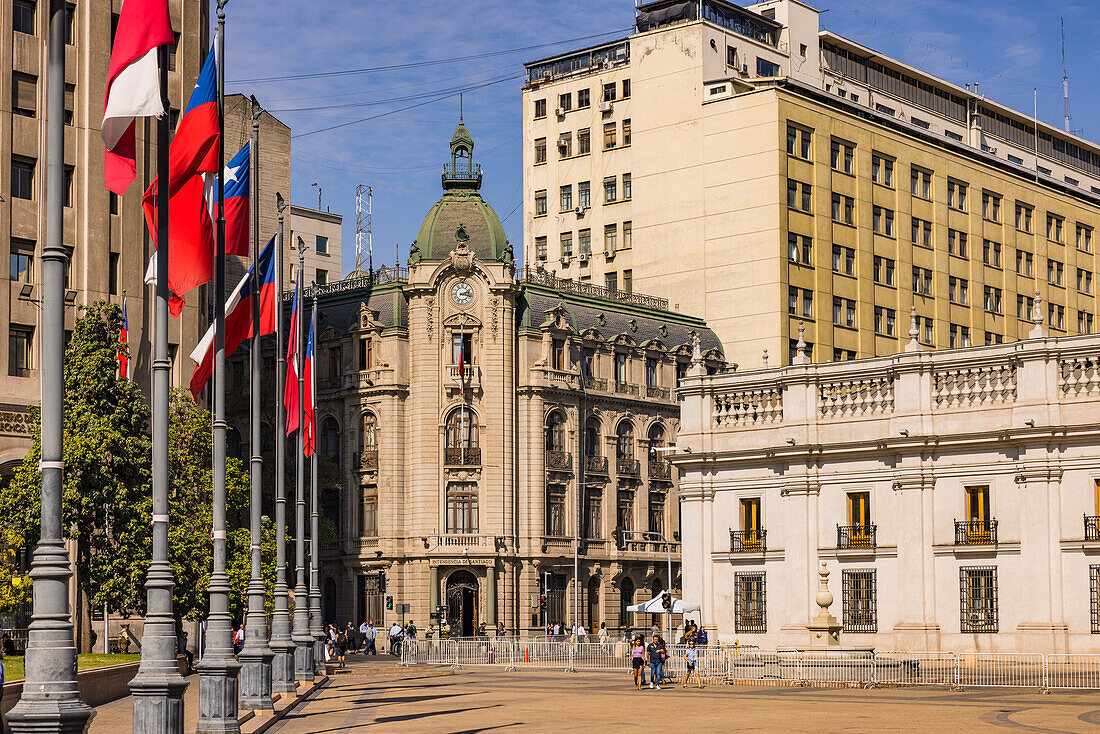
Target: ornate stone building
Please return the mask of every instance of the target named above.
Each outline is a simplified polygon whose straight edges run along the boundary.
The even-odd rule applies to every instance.
[[[411,607],[403,617],[426,629],[430,614],[443,605],[456,634],[472,634],[479,623],[504,623],[509,631],[574,619],[574,542],[578,542],[579,614],[586,626],[649,623],[624,617],[623,607],[668,586],[668,554],[678,575],[679,541],[676,479],[660,449],[675,443],[680,416],[675,387],[693,359],[692,339],[700,345],[693,358],[712,372],[724,367],[718,340],[701,320],[671,312],[663,300],[554,278],[542,271],[518,274],[501,221],[480,195],[481,171],[472,161],[473,139],[461,123],[450,142],[451,158],[442,175],[443,195],[424,218],[405,270],[362,273],[306,292],[318,295],[318,427],[320,451],[338,461],[345,485],[322,501],[322,511],[337,527],[323,545],[322,593],[326,620],[395,619],[401,607],[385,612],[385,596]],[[379,571],[385,571],[387,589],[379,590]],[[544,609],[540,608],[543,587],[550,591]]]

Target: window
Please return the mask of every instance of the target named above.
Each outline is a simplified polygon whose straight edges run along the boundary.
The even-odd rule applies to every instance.
[[[617,224],[611,224],[604,227],[604,246],[605,252],[612,252],[616,249],[617,241]]]
[[[1051,303],[1048,306],[1048,324],[1050,327],[1062,330],[1064,329],[1064,318],[1065,306]]]
[[[477,485],[473,482],[449,482],[447,488],[447,533],[452,534],[476,534],[478,530],[478,506]]]
[[[363,371],[373,369],[373,340],[369,338],[359,340],[359,371]]]
[[[1092,252],[1091,244],[1093,232],[1093,228],[1082,224],[1076,224],[1076,243],[1077,249],[1086,252]]]
[[[850,225],[854,224],[854,198],[836,193],[833,193],[832,198],[832,220]]]
[[[37,77],[16,72],[12,74],[12,113],[18,115],[32,118],[36,116],[37,102]]]
[[[454,332],[451,336],[452,346],[451,365],[457,365],[461,362],[464,366],[469,365],[474,363],[473,355],[472,351],[473,337],[472,333]]]
[[[13,9],[13,27],[16,32],[27,34],[34,35],[36,31],[35,26],[35,9],[36,5],[34,0],[14,0]]]
[[[1002,198],[1000,195],[987,191],[983,191],[982,198],[982,215],[984,219],[996,222],[1000,222],[1000,215]]]
[[[788,312],[792,315],[812,318],[813,314],[813,303],[812,299],[813,295],[812,291],[808,289],[802,289],[791,285],[789,289]]]
[[[893,182],[894,160],[877,154],[872,154],[872,181],[879,184],[889,187],[893,187]]]
[[[1062,286],[1063,284],[1064,265],[1060,262],[1048,259],[1048,269],[1047,278],[1050,285]]]
[[[622,144],[628,147],[631,143],[631,121],[629,118],[622,121]]]
[[[880,256],[874,256],[873,261],[873,273],[875,282],[881,284],[890,286],[894,286],[894,279],[895,263],[892,259]]]
[[[616,434],[616,455],[617,459],[626,460],[630,460],[634,458],[634,438],[633,427],[631,423],[627,421],[622,421],[618,426]],[[620,382],[625,382],[625,379],[620,380],[619,363],[620,356],[625,360],[626,354],[616,354],[616,380]]]
[[[572,134],[568,132],[560,134],[557,145],[559,153],[559,157],[562,159],[568,158],[572,156]]]
[[[831,142],[830,163],[831,167],[835,170],[850,174],[854,173],[854,145],[834,139]]]
[[[757,75],[759,77],[775,77],[780,76],[780,68],[778,64],[760,57],[757,57],[756,65]]]
[[[788,124],[787,129],[787,154],[807,160],[811,160],[811,141],[812,131],[804,128]]]
[[[108,275],[109,281],[109,295],[117,295],[119,291],[119,276],[120,254],[113,252],[109,254],[109,271]]]
[[[1078,268],[1077,271],[1077,290],[1087,295],[1092,295],[1092,285],[1093,273],[1089,270]]]
[[[113,192],[108,192],[109,204],[109,213],[113,215],[119,214],[119,199],[118,195]]]
[[[857,358],[856,352],[853,350],[848,350],[840,348],[834,348],[833,353],[833,362],[846,361],[851,361]]]
[[[559,103],[558,105],[561,111],[566,112],[570,111],[572,108],[572,97],[571,93],[559,94]]]
[[[658,379],[658,360],[654,357],[646,357],[645,364],[645,383],[647,387],[657,387]]]
[[[562,232],[560,235],[560,257],[565,258],[572,257],[573,253],[572,244],[572,232]]]
[[[912,218],[911,223],[911,241],[913,245],[927,247],[932,247],[932,224],[930,221],[917,218]]]
[[[969,284],[967,279],[954,276],[949,276],[948,283],[948,296],[950,301],[957,304],[964,305],[968,305],[968,288]]]
[[[622,98],[629,98],[631,95],[631,79],[622,79]]]
[[[617,527],[623,530],[632,530],[634,525],[633,520],[633,513],[634,495],[633,491],[620,489],[617,494],[617,508],[616,523]]]
[[[617,290],[618,281],[617,280],[617,273],[613,272],[605,273],[605,285],[608,289],[613,290]]]
[[[571,211],[573,208],[572,185],[562,185],[560,188],[560,211],[564,212]]]
[[[603,92],[602,101],[607,102],[612,102],[616,100],[616,84],[613,82],[603,84]]]
[[[649,494],[648,521],[648,526],[649,532],[664,536],[665,497],[664,493],[651,490]]]
[[[547,214],[547,194],[546,190],[535,191],[535,216],[543,216]]]
[[[591,229],[582,229],[578,231],[578,253],[587,255],[591,253]]]
[[[561,371],[565,370],[565,342],[561,339],[552,339],[551,360],[551,368],[555,370]]]
[[[590,89],[586,88],[577,91],[577,109],[589,107],[591,103],[590,98]]]
[[[17,326],[13,324],[9,329],[9,365],[8,372],[9,376],[22,377],[30,376],[33,371],[33,361],[34,351],[33,342],[34,326]]]
[[[616,136],[617,128],[615,122],[609,122],[604,124],[604,150],[616,148]]]
[[[734,584],[735,608],[735,633],[766,633],[765,586],[765,572],[735,572]]]
[[[626,293],[632,293],[632,269],[625,269],[622,274],[622,290]]]
[[[1002,289],[990,286],[984,286],[984,307],[985,311],[996,314],[1002,314]]]
[[[591,205],[590,182],[586,181],[578,183],[577,197],[578,201],[577,202],[578,206],[584,208],[589,208]]]
[[[950,139],[958,142],[962,142],[964,136],[952,130],[945,130],[944,135]]]
[[[787,188],[787,206],[793,208],[806,212],[811,212],[811,185],[792,180],[788,180]]]
[[[1077,321],[1078,325],[1077,329],[1079,334],[1093,334],[1093,314],[1085,311],[1078,311],[1078,317]]]
[[[916,266],[912,266],[912,289],[915,294],[926,296],[932,296],[933,274],[931,270]]]
[[[961,182],[949,179],[948,182],[948,197],[947,201],[948,207],[961,211],[966,211],[966,201],[968,185]]]
[[[896,323],[896,310],[884,307],[876,306],[874,310],[874,317],[875,333],[886,336],[894,336]]]
[[[788,233],[788,257],[791,262],[807,265],[812,265],[812,238],[802,235],[798,235],[794,233]]]
[[[605,203],[613,203],[617,201],[617,178],[613,176],[604,179],[603,185],[604,187],[604,199]]]
[[[632,177],[630,173],[626,173],[622,175],[623,196],[623,200],[630,200],[632,197]]]
[[[855,327],[856,323],[856,301],[834,296],[833,301],[833,321],[834,325],[851,327]]]
[[[1033,277],[1033,256],[1031,253],[1017,249],[1016,252],[1016,273],[1022,275],[1029,277]]]
[[[959,325],[952,323],[949,327],[949,348],[962,348],[970,346],[970,342],[969,327]]]
[[[1015,206],[1015,223],[1016,229],[1024,232],[1031,233],[1032,229],[1033,208],[1031,206],[1017,202]]]
[[[360,530],[361,537],[376,537],[378,528],[377,516],[378,504],[378,499],[376,487],[365,487],[362,496],[361,525]]]
[[[996,633],[998,628],[997,579],[995,565],[981,567],[960,567],[960,631],[964,633]]]
[[[796,339],[788,339],[788,355],[789,363],[793,364],[799,352]],[[814,344],[811,342],[806,342],[805,351],[806,354],[812,361]]]
[[[582,155],[589,154],[591,150],[591,136],[589,128],[578,130],[577,135],[578,155]]]
[[[968,258],[968,253],[967,243],[968,237],[967,233],[958,230],[948,229],[948,251],[949,255],[954,255],[961,258]]]
[[[745,550],[760,550],[760,540],[759,533],[763,528],[761,518],[761,502],[760,498],[745,498],[740,500],[740,506],[741,510],[740,515],[742,531],[751,536],[745,542],[746,547],[750,541],[756,544],[754,548],[745,547]],[[751,539],[752,534],[756,536],[755,539]]]
[[[873,230],[878,233],[890,237],[894,237],[894,211],[880,206],[873,206]]]
[[[11,242],[10,263],[10,280],[15,282],[34,283],[35,242],[13,238]]]
[[[1001,268],[1001,254],[1002,248],[1001,244],[987,239],[983,241],[983,260],[984,264],[997,268]]]
[[[1019,320],[1031,321],[1034,307],[1034,299],[1030,297],[1019,294],[1017,296],[1017,316]]]
[[[1059,243],[1063,242],[1063,232],[1064,220],[1059,216],[1048,214],[1046,220],[1047,224],[1046,235],[1048,240],[1054,241]]]
[[[832,268],[834,272],[855,277],[855,249],[844,247],[837,245],[833,245],[832,254]]]
[[[328,237],[319,235],[316,235],[316,252],[319,254],[328,254]]]
[[[585,436],[585,456],[601,457],[600,436],[601,428],[599,419],[591,417],[586,421]],[[593,357],[591,349],[586,349],[583,357],[582,355],[582,373],[587,377],[592,377],[592,368],[591,361]]]
[[[866,570],[844,570],[842,578],[843,619],[844,631],[871,633],[877,632],[877,613],[876,572],[873,568]]]
[[[538,119],[546,117],[547,111],[546,99],[539,99],[534,101],[534,118]]]
[[[546,535],[551,536],[562,536],[566,534],[565,525],[566,503],[566,489],[564,485],[558,484],[549,484],[546,489],[547,497],[546,522]]]
[[[622,225],[622,231],[623,249],[630,249],[632,245],[632,221],[624,221]]]
[[[64,177],[63,181],[64,187],[64,207],[71,208],[73,204],[73,191],[74,175],[75,171],[73,166],[64,166]]]
[[[1100,634],[1100,565],[1090,565],[1089,569],[1090,579],[1090,622],[1092,634]]]
[[[933,320],[929,317],[922,317],[918,316],[918,330],[919,334],[918,339],[925,344],[934,345],[934,338]]]
[[[911,195],[927,200],[931,200],[932,172],[914,167],[911,170]]]
[[[535,139],[534,144],[535,164],[545,163],[547,159],[546,152],[546,137]]]
[[[34,199],[34,184],[35,160],[18,156],[12,156],[11,169],[11,194],[12,198]]]

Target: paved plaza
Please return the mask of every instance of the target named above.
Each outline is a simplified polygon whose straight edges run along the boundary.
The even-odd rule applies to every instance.
[[[948,691],[942,688],[854,689],[757,688],[713,684],[701,690],[674,688],[636,692],[628,675],[612,673],[568,674],[546,671],[463,668],[453,674],[448,668],[405,670],[390,667],[390,660],[363,661],[354,656],[347,670],[338,672],[327,685],[269,730],[281,734],[334,734],[338,732],[430,732],[434,734],[501,731],[548,732],[585,731],[609,732],[649,730],[705,732],[984,732],[1006,730],[1037,732],[1100,732],[1100,693],[1056,693],[1048,695],[1015,689]]]

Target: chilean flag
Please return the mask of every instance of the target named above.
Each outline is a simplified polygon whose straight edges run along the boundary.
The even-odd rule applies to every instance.
[[[126,380],[130,380],[129,367],[128,338],[128,329],[127,306],[126,300],[124,297],[122,313],[122,322],[119,341],[120,345],[118,356],[120,368],[120,378]]]
[[[179,119],[169,152],[169,196],[174,196],[183,184],[197,173],[218,171],[219,166],[219,131],[217,101],[217,39],[215,34],[214,47],[208,55],[183,115]],[[149,190],[156,192],[156,181]]]
[[[227,359],[253,331],[253,269],[250,268],[231,295],[225,306],[225,355]],[[274,275],[274,237],[260,254],[259,261],[261,307],[260,312],[260,335],[273,333],[275,300],[277,293]],[[212,375],[215,349],[215,326],[211,325],[204,336],[190,356],[196,364],[190,383],[190,390],[196,401]],[[264,331],[265,322],[272,324],[272,330]]]
[[[168,0],[125,0],[121,8],[112,49],[105,92],[104,113],[101,135],[105,145],[105,183],[107,188],[117,194],[122,195],[136,176],[135,117],[159,117],[165,114],[161,94],[157,47],[175,43],[169,13]]]
[[[229,162],[225,168],[224,200],[225,212],[225,247],[227,255],[247,256],[249,252],[250,232],[249,204],[250,192],[250,171],[251,167],[250,142],[246,144]],[[216,178],[209,175],[205,177],[207,182],[207,199],[210,204],[211,219],[217,221],[217,197]]]
[[[284,393],[284,404],[286,412],[286,435],[290,436],[299,426],[298,416],[299,410],[298,361],[299,327],[299,309],[301,298],[301,270],[296,275],[295,292],[289,330],[290,335],[286,359],[287,363],[286,383]]]
[[[304,384],[304,407],[303,411],[305,424],[303,438],[304,455],[308,457],[313,456],[315,449],[315,410],[313,390],[313,366],[315,319],[316,314],[314,310],[305,353],[303,366]]]

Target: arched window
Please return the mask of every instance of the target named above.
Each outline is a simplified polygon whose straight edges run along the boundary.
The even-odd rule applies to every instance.
[[[661,459],[661,452],[657,449],[665,447],[665,441],[666,433],[664,427],[658,423],[651,426],[648,433],[649,442],[648,459],[651,462],[655,462]]]
[[[600,444],[600,433],[601,427],[599,419],[590,416],[586,422],[584,443],[586,456],[590,456],[597,457],[601,455]]]
[[[340,443],[339,428],[336,421],[333,417],[329,417],[324,420],[322,428],[322,449],[325,454],[331,457],[334,461],[339,462],[340,458]]]
[[[377,451],[377,418],[372,412],[366,412],[362,414],[361,425],[361,450],[365,452],[373,452]]]
[[[633,604],[635,589],[633,581],[628,577],[622,579],[620,583],[620,612],[619,617],[620,625],[624,630],[630,628],[633,624],[633,613],[627,611],[628,607]]]
[[[551,452],[565,452],[565,418],[560,412],[554,411],[547,417],[546,426],[546,451]]]
[[[632,424],[628,421],[623,420],[618,426],[617,431],[617,443],[616,450],[618,459],[629,460],[634,459],[634,432]]]
[[[477,448],[479,444],[479,427],[476,413],[465,407],[460,407],[453,410],[449,415],[446,422],[446,449],[466,449]]]

